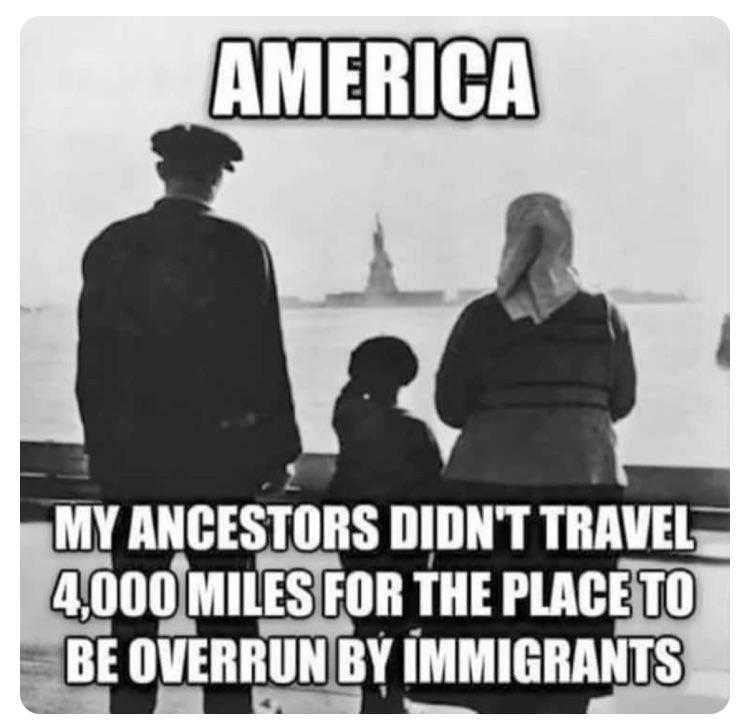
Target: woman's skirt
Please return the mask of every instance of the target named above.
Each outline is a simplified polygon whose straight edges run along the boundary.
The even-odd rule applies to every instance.
[[[522,503],[531,505],[531,513],[526,519],[524,551],[509,550],[509,526],[502,520],[496,525],[495,543],[500,545],[493,551],[436,552],[433,568],[438,571],[491,571],[493,575],[492,605],[497,605],[500,575],[503,571],[543,572],[544,600],[548,604],[552,571],[570,571],[574,578],[588,570],[607,572],[616,569],[617,557],[608,553],[548,551],[544,548],[544,522],[537,509],[540,504],[590,505],[622,502],[621,486],[551,486],[513,487],[466,482],[450,481],[446,485],[446,500],[460,504],[477,503],[511,504]],[[585,705],[590,698],[612,693],[611,684],[546,685],[509,683],[505,684],[471,685],[413,686],[410,696],[417,701],[466,706],[482,712],[576,712],[569,705]],[[488,638],[516,640],[521,637],[545,638],[563,638],[571,644],[579,638],[611,638],[614,633],[614,620],[608,616],[595,618],[573,617],[529,617],[528,603],[519,600],[516,616],[508,617],[422,619],[422,637]],[[531,709],[504,710],[508,701]]]

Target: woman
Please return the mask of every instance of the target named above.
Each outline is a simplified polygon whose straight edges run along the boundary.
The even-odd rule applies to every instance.
[[[442,421],[461,430],[444,473],[448,491],[458,500],[538,503],[547,502],[617,502],[626,479],[617,459],[612,423],[630,413],[635,401],[635,369],[626,325],[605,295],[585,293],[572,266],[572,228],[567,212],[560,199],[548,194],[529,194],[516,199],[507,211],[506,236],[496,291],[467,305],[451,333],[437,374],[436,405]],[[512,686],[484,691],[479,688],[463,696],[463,702],[482,712],[585,712],[591,697],[611,692],[610,686]],[[509,637],[522,636],[605,637],[613,633],[613,620],[570,619],[553,623],[521,618],[467,623],[447,631]],[[571,570],[578,573],[588,569],[610,570],[616,566],[612,557],[550,554],[542,550],[540,519],[532,517],[527,533],[529,546],[521,556],[498,552],[490,556],[492,570]],[[441,559],[447,568],[469,566],[480,569],[476,553]]]

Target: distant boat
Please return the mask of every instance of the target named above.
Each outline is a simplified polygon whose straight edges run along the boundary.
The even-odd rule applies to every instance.
[[[716,359],[718,364],[723,367],[729,368],[730,364],[730,315],[726,314],[723,319],[719,344],[716,353]]]
[[[663,303],[683,303],[689,300],[685,294],[681,292],[643,291],[633,290],[622,288],[613,288],[608,291],[609,296],[617,303],[632,304]]]
[[[30,306],[24,305],[20,305],[20,314],[28,314],[43,311],[49,308],[49,305],[44,304],[42,305]]]

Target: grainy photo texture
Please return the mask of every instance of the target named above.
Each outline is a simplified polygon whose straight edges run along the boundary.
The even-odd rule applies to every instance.
[[[22,29],[21,284],[21,699],[38,713],[710,713],[729,698],[729,41],[727,27],[710,18],[37,18]]]

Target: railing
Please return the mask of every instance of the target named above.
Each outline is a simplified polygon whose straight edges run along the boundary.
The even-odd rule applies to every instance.
[[[691,508],[693,528],[717,531],[729,531],[729,469],[682,467],[626,466],[630,485],[625,491],[626,501],[637,503],[688,503]],[[81,445],[65,443],[22,441],[20,451],[21,473],[21,520],[36,520],[48,517],[50,502],[62,500],[96,500],[100,497],[99,487],[88,478],[87,458]],[[273,499],[296,500],[315,500],[324,496],[334,469],[334,456],[330,454],[304,453],[294,464],[292,479],[286,489]]]

